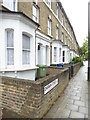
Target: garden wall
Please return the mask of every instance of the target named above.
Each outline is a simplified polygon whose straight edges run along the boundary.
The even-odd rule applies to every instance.
[[[75,76],[82,65],[82,63],[81,62],[77,63],[71,66],[73,66],[73,72],[74,74],[73,75]]]
[[[15,78],[3,77],[2,78],[2,83],[0,85],[0,91],[2,91],[2,97],[0,98],[0,102],[2,105],[2,107],[15,112],[19,114],[20,116],[28,118],[39,118],[43,117],[43,115],[47,113],[47,112],[50,108],[54,102],[62,93],[66,87],[69,81],[68,77],[69,75],[67,67],[66,69],[64,69],[60,70],[59,68],[55,69],[53,68],[49,68],[47,69],[48,73],[52,73],[51,74],[43,78],[39,79],[36,81],[24,80]]]
[[[49,67],[48,66],[47,71],[48,76],[41,78],[35,81],[26,80],[14,78],[5,77],[1,77],[0,88],[1,93],[2,91],[2,95],[0,95],[0,105],[4,108],[17,113],[21,116],[25,118],[41,118],[45,115],[52,105],[60,95],[61,95],[68,84],[69,80],[69,69],[67,68]],[[76,63],[78,64],[74,64],[73,67],[74,75],[76,75],[76,74],[80,68],[82,64],[80,63]]]

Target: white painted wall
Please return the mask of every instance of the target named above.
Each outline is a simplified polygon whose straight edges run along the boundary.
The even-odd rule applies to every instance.
[[[52,44],[52,64],[55,64],[62,63],[62,44],[61,46],[60,41],[53,41]],[[57,47],[57,58],[56,63],[54,60],[54,47]],[[59,59],[59,48],[61,48],[61,58],[59,62]]]
[[[67,46],[63,46],[62,49],[62,51],[65,51],[65,62],[62,63],[65,64],[66,62],[66,64],[70,62],[70,51],[68,47]]]
[[[0,53],[0,71],[4,71],[11,69],[14,71],[21,70],[24,68],[26,69],[31,68],[33,68],[35,67],[35,29],[38,27],[34,25],[28,20],[24,17],[19,15],[20,16],[16,15],[11,15],[5,14],[3,15],[2,16],[2,21],[0,18],[0,26],[2,23],[2,27],[0,27],[1,38],[0,43],[0,51],[3,51],[1,52]],[[5,29],[7,29],[8,28],[12,28],[14,31],[14,65],[11,67],[6,64],[7,63],[6,60],[7,59],[6,56],[6,40]],[[30,35],[31,39],[30,40],[31,44],[30,42],[30,65],[24,66],[26,65],[22,65],[22,34],[23,32],[29,35]],[[35,78],[35,72],[37,70],[33,70],[34,72],[33,72],[34,74],[30,75],[29,77],[34,80]],[[20,75],[22,76],[20,72],[19,76],[16,77],[20,77]],[[29,75],[31,71],[32,72],[32,69],[30,71],[29,73],[28,71]],[[9,73],[8,74],[8,75],[12,75],[10,74],[13,72]],[[7,76],[7,74],[5,71],[6,74]]]
[[[37,31],[36,34],[36,66],[38,64],[50,66],[50,42],[51,42],[50,38],[44,35]],[[39,43],[41,47],[39,51],[38,48],[38,47]],[[46,49],[47,45],[48,47],[47,52]],[[46,59],[47,57],[47,61]]]

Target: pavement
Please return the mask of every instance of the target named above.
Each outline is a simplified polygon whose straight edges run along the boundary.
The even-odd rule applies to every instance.
[[[45,118],[88,118],[88,87],[87,74],[88,62],[86,62],[88,61],[84,62],[84,66],[81,67],[77,74],[78,75],[76,75],[70,80],[69,84],[65,90],[62,96],[58,98],[58,99],[51,108],[48,112],[44,117]]]

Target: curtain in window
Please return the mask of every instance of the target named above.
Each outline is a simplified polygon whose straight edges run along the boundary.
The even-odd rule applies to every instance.
[[[7,47],[13,47],[14,46],[13,43],[13,31],[12,30],[8,30],[7,33]]]
[[[22,50],[23,54],[22,60],[23,64],[30,64],[30,37],[26,36],[28,35],[23,35],[22,47],[23,51]]]
[[[7,65],[14,65],[14,41],[13,34],[13,30],[7,30]]]
[[[14,65],[14,49],[13,49],[9,48],[11,49],[7,48],[7,65]]]

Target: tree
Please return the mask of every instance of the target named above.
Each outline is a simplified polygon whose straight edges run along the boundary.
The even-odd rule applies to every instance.
[[[88,37],[86,37],[86,40],[85,38],[82,48],[81,46],[82,52],[82,53],[85,59],[87,60],[88,58]]]

